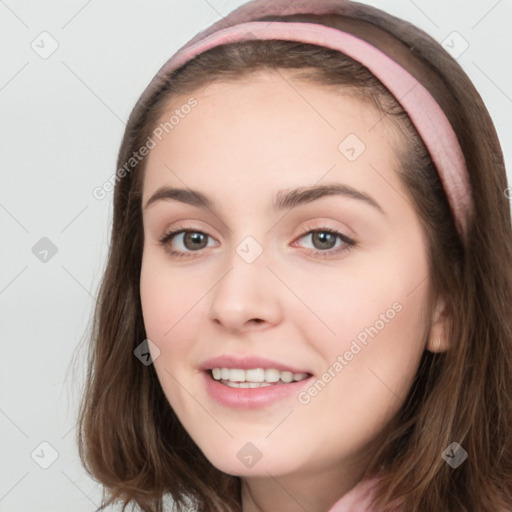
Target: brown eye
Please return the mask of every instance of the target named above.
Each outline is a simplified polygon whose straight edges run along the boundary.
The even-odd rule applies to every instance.
[[[334,247],[336,243],[337,236],[331,232],[325,231],[314,231],[312,235],[311,239],[315,248],[320,249],[330,249]]]
[[[205,247],[208,236],[202,232],[198,232],[188,231],[189,232],[184,232],[183,243],[186,248],[190,250],[196,250],[201,249]]]
[[[178,255],[181,257],[185,257],[189,256],[191,252],[197,252],[207,247],[208,239],[212,238],[205,233],[195,230],[185,230],[183,229],[169,232],[159,241],[161,245],[165,246],[166,250],[173,256]]]
[[[327,227],[313,229],[311,226],[307,226],[307,230],[298,239],[309,239],[312,246],[309,250],[313,255],[323,257],[335,256],[341,253],[349,250],[356,245],[355,241],[343,234],[331,228]],[[340,243],[338,245],[337,243],[339,239]]]

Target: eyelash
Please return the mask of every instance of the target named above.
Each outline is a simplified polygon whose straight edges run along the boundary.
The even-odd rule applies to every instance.
[[[356,242],[342,233],[326,226],[316,227],[306,226],[305,230],[298,236],[296,240],[299,240],[304,237],[315,232],[328,233],[336,236],[344,242],[344,246],[333,249],[320,250],[316,249],[310,249],[309,252],[315,256],[326,258],[344,252],[348,252],[356,246]],[[181,229],[168,232],[159,240],[159,244],[165,247],[167,251],[171,256],[179,259],[191,257],[194,252],[200,252],[201,250],[186,252],[178,251],[170,248],[169,243],[176,235],[183,233],[200,233],[208,237],[209,235],[199,230],[191,229]]]

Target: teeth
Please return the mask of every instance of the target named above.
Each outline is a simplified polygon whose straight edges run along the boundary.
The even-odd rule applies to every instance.
[[[280,371],[276,369],[266,369],[265,372],[265,379],[263,379],[267,382],[275,382],[279,381],[280,377]]]
[[[239,382],[243,382],[246,380],[245,375],[245,371],[242,369],[230,369],[229,371],[229,375],[228,380],[233,381]]]
[[[251,382],[257,383],[261,383],[265,381],[265,370],[261,368],[257,368],[255,369],[243,370],[239,370],[245,374],[245,380]],[[233,370],[229,371],[232,372]],[[230,375],[231,377],[231,372]]]
[[[285,372],[281,372],[281,381],[282,379],[285,383],[289,383],[293,381],[294,377],[293,373],[288,371],[283,371]]]
[[[223,382],[225,384],[230,387],[241,388],[257,388],[262,387],[271,386],[271,384],[264,382],[260,383],[252,382],[233,382],[228,380]]]
[[[232,368],[217,368],[211,370],[214,380],[223,380],[225,384],[231,387],[238,387],[249,388],[264,387],[280,381],[284,383],[290,383],[294,381],[300,381],[306,378],[309,374],[305,373],[294,373],[287,371],[282,371],[272,368],[265,369],[261,368],[248,369],[248,370]]]

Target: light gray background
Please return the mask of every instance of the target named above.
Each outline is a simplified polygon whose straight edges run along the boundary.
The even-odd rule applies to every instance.
[[[113,174],[125,122],[140,93],[165,60],[195,34],[244,1],[200,0],[101,1],[97,0],[45,1],[0,0],[0,169],[2,177],[0,192],[0,221],[2,236],[0,268],[1,347],[0,390],[0,511],[94,511],[100,501],[100,487],[88,478],[79,462],[74,439],[77,396],[84,364],[73,369],[70,362],[86,331],[107,253],[113,193],[97,201],[91,192]],[[464,38],[470,46],[457,58],[481,94],[495,122],[510,173],[512,165],[512,0],[371,0],[371,4],[414,23],[442,42],[455,31],[454,50],[461,51]],[[57,247],[57,253],[43,262],[33,253],[33,247],[45,236]],[[47,470],[39,466],[52,462],[52,449],[39,443],[47,442],[59,455]],[[51,50],[52,38],[59,44],[55,52],[45,59],[39,54]],[[52,37],[39,35],[46,30]]]

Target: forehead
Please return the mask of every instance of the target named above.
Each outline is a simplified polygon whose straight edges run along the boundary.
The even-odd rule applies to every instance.
[[[397,150],[403,143],[398,130],[373,104],[349,93],[346,89],[323,86],[297,79],[291,72],[280,70],[254,73],[241,79],[215,82],[185,95],[173,96],[167,102],[158,123],[160,138],[148,156],[144,181],[144,199],[162,183],[179,184],[178,175],[194,184],[203,183],[222,190],[221,184],[228,182],[246,186],[264,183],[278,187],[287,187],[293,182],[311,183],[319,180],[334,167],[337,173],[330,173],[329,178],[369,179],[380,181],[368,165],[396,169],[399,164]]]

